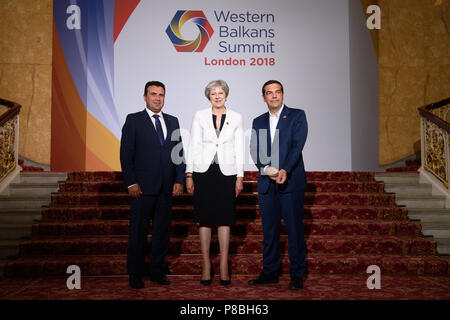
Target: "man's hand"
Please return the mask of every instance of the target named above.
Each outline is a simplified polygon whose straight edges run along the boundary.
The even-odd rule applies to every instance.
[[[142,194],[142,192],[140,188],[139,184],[136,184],[128,188],[128,192],[129,196],[130,196],[136,199],[139,199]]]
[[[287,173],[284,169],[280,169],[278,173],[278,177],[276,179],[276,183],[279,184],[284,184],[285,180],[286,182],[287,177]]]
[[[237,177],[236,181],[235,190],[236,197],[238,196],[243,189],[243,177]]]
[[[175,183],[173,187],[173,193],[172,195],[176,197],[177,196],[178,196],[182,195],[184,186],[182,184],[176,183]]]
[[[266,168],[265,167],[265,172],[269,177],[271,179],[274,181],[276,181],[278,176],[279,170],[275,168],[270,166]]]
[[[186,187],[187,191],[189,194],[193,194],[194,192],[194,184],[193,179],[191,176],[190,178],[186,178]]]

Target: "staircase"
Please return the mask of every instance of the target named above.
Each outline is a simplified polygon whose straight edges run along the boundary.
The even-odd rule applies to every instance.
[[[437,251],[440,256],[450,262],[450,209],[445,208],[446,196],[432,196],[432,184],[419,183],[419,174],[417,171],[420,167],[420,160],[416,161],[415,160],[406,161],[406,165],[402,167],[392,168],[385,173],[376,174],[375,179],[385,183],[385,191],[389,193],[395,193],[396,197],[396,204],[407,208],[408,212],[408,219],[419,222],[422,226],[422,232],[424,236],[437,242]]]
[[[384,184],[376,181],[374,172],[308,172],[308,184],[305,196],[305,210],[304,221],[307,250],[308,274],[366,275],[367,266],[378,265],[383,275],[428,275],[433,276],[448,275],[449,270],[447,261],[436,256],[436,241],[422,236],[421,225],[408,219],[406,208],[395,206],[395,195],[384,193]],[[126,257],[129,221],[129,200],[122,183],[121,172],[74,172],[68,174],[68,180],[60,183],[60,192],[52,194],[50,206],[42,210],[42,221],[33,224],[31,239],[20,244],[20,258],[7,264],[6,273],[8,277],[30,277],[65,276],[68,265],[79,265],[83,276],[126,276]],[[237,224],[231,228],[230,258],[232,275],[255,275],[260,273],[262,266],[262,229],[256,191],[256,172],[245,172],[244,189],[237,202]],[[201,254],[197,227],[192,221],[192,196],[184,193],[182,197],[174,198],[171,243],[167,260],[171,275],[199,275],[201,271]],[[288,274],[287,237],[282,224],[281,247],[284,274]],[[213,236],[211,252],[215,270],[218,270],[218,240]]]
[[[41,219],[41,207],[50,205],[51,199],[51,193],[58,191],[58,181],[65,180],[67,176],[65,173],[37,172],[20,172],[19,183],[13,183],[9,185],[9,196],[0,196],[0,278],[4,276],[4,268],[7,263],[18,256],[19,252],[19,246],[22,240],[31,238],[32,228],[32,224],[36,221]]]

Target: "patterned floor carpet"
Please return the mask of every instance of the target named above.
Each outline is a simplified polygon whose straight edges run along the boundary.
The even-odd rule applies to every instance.
[[[0,300],[167,300],[450,300],[450,277],[418,276],[381,276],[381,289],[367,289],[367,276],[331,275],[310,275],[305,280],[303,290],[296,291],[288,290],[289,276],[282,276],[279,283],[255,287],[251,287],[246,283],[252,276],[233,276],[232,283],[229,287],[220,286],[218,276],[211,285],[207,287],[200,285],[198,276],[169,276],[172,285],[166,286],[157,285],[145,279],[145,288],[138,290],[129,287],[127,277],[81,277],[81,289],[68,290],[65,278],[27,279],[29,280],[11,279],[0,282]]]

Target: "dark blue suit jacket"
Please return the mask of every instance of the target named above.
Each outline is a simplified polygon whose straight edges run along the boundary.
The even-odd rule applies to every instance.
[[[277,133],[275,136],[273,146],[271,142],[270,129],[269,112],[263,114],[253,120],[250,148],[251,156],[259,171],[258,178],[258,185],[257,189],[258,193],[267,193],[271,181],[269,177],[263,173],[263,169],[267,165],[286,170],[287,174],[287,179],[285,183],[279,186],[279,191],[285,193],[304,190],[307,183],[302,154],[303,147],[306,141],[308,128],[304,110],[288,108],[285,104],[277,126]]]
[[[162,191],[168,194],[172,193],[174,183],[179,183],[184,185],[185,177],[185,164],[181,136],[179,133],[179,123],[176,117],[163,113],[164,120],[167,128],[167,135],[163,146],[162,147],[157,135],[156,130],[146,110],[140,112],[129,114],[122,129],[122,133],[120,153],[120,157],[125,187],[138,183],[143,194],[155,195]]]

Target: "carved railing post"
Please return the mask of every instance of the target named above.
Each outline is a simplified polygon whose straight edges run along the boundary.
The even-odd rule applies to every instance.
[[[450,124],[447,120],[450,108],[450,98],[419,108],[419,112],[421,117],[421,152],[423,168],[432,174],[448,189],[449,185],[450,169],[449,142]]]
[[[19,175],[20,169],[18,162],[19,134],[19,115],[21,107],[19,104],[6,100],[0,98],[0,105],[5,106],[7,111],[0,115],[0,193],[3,193],[11,182]]]

